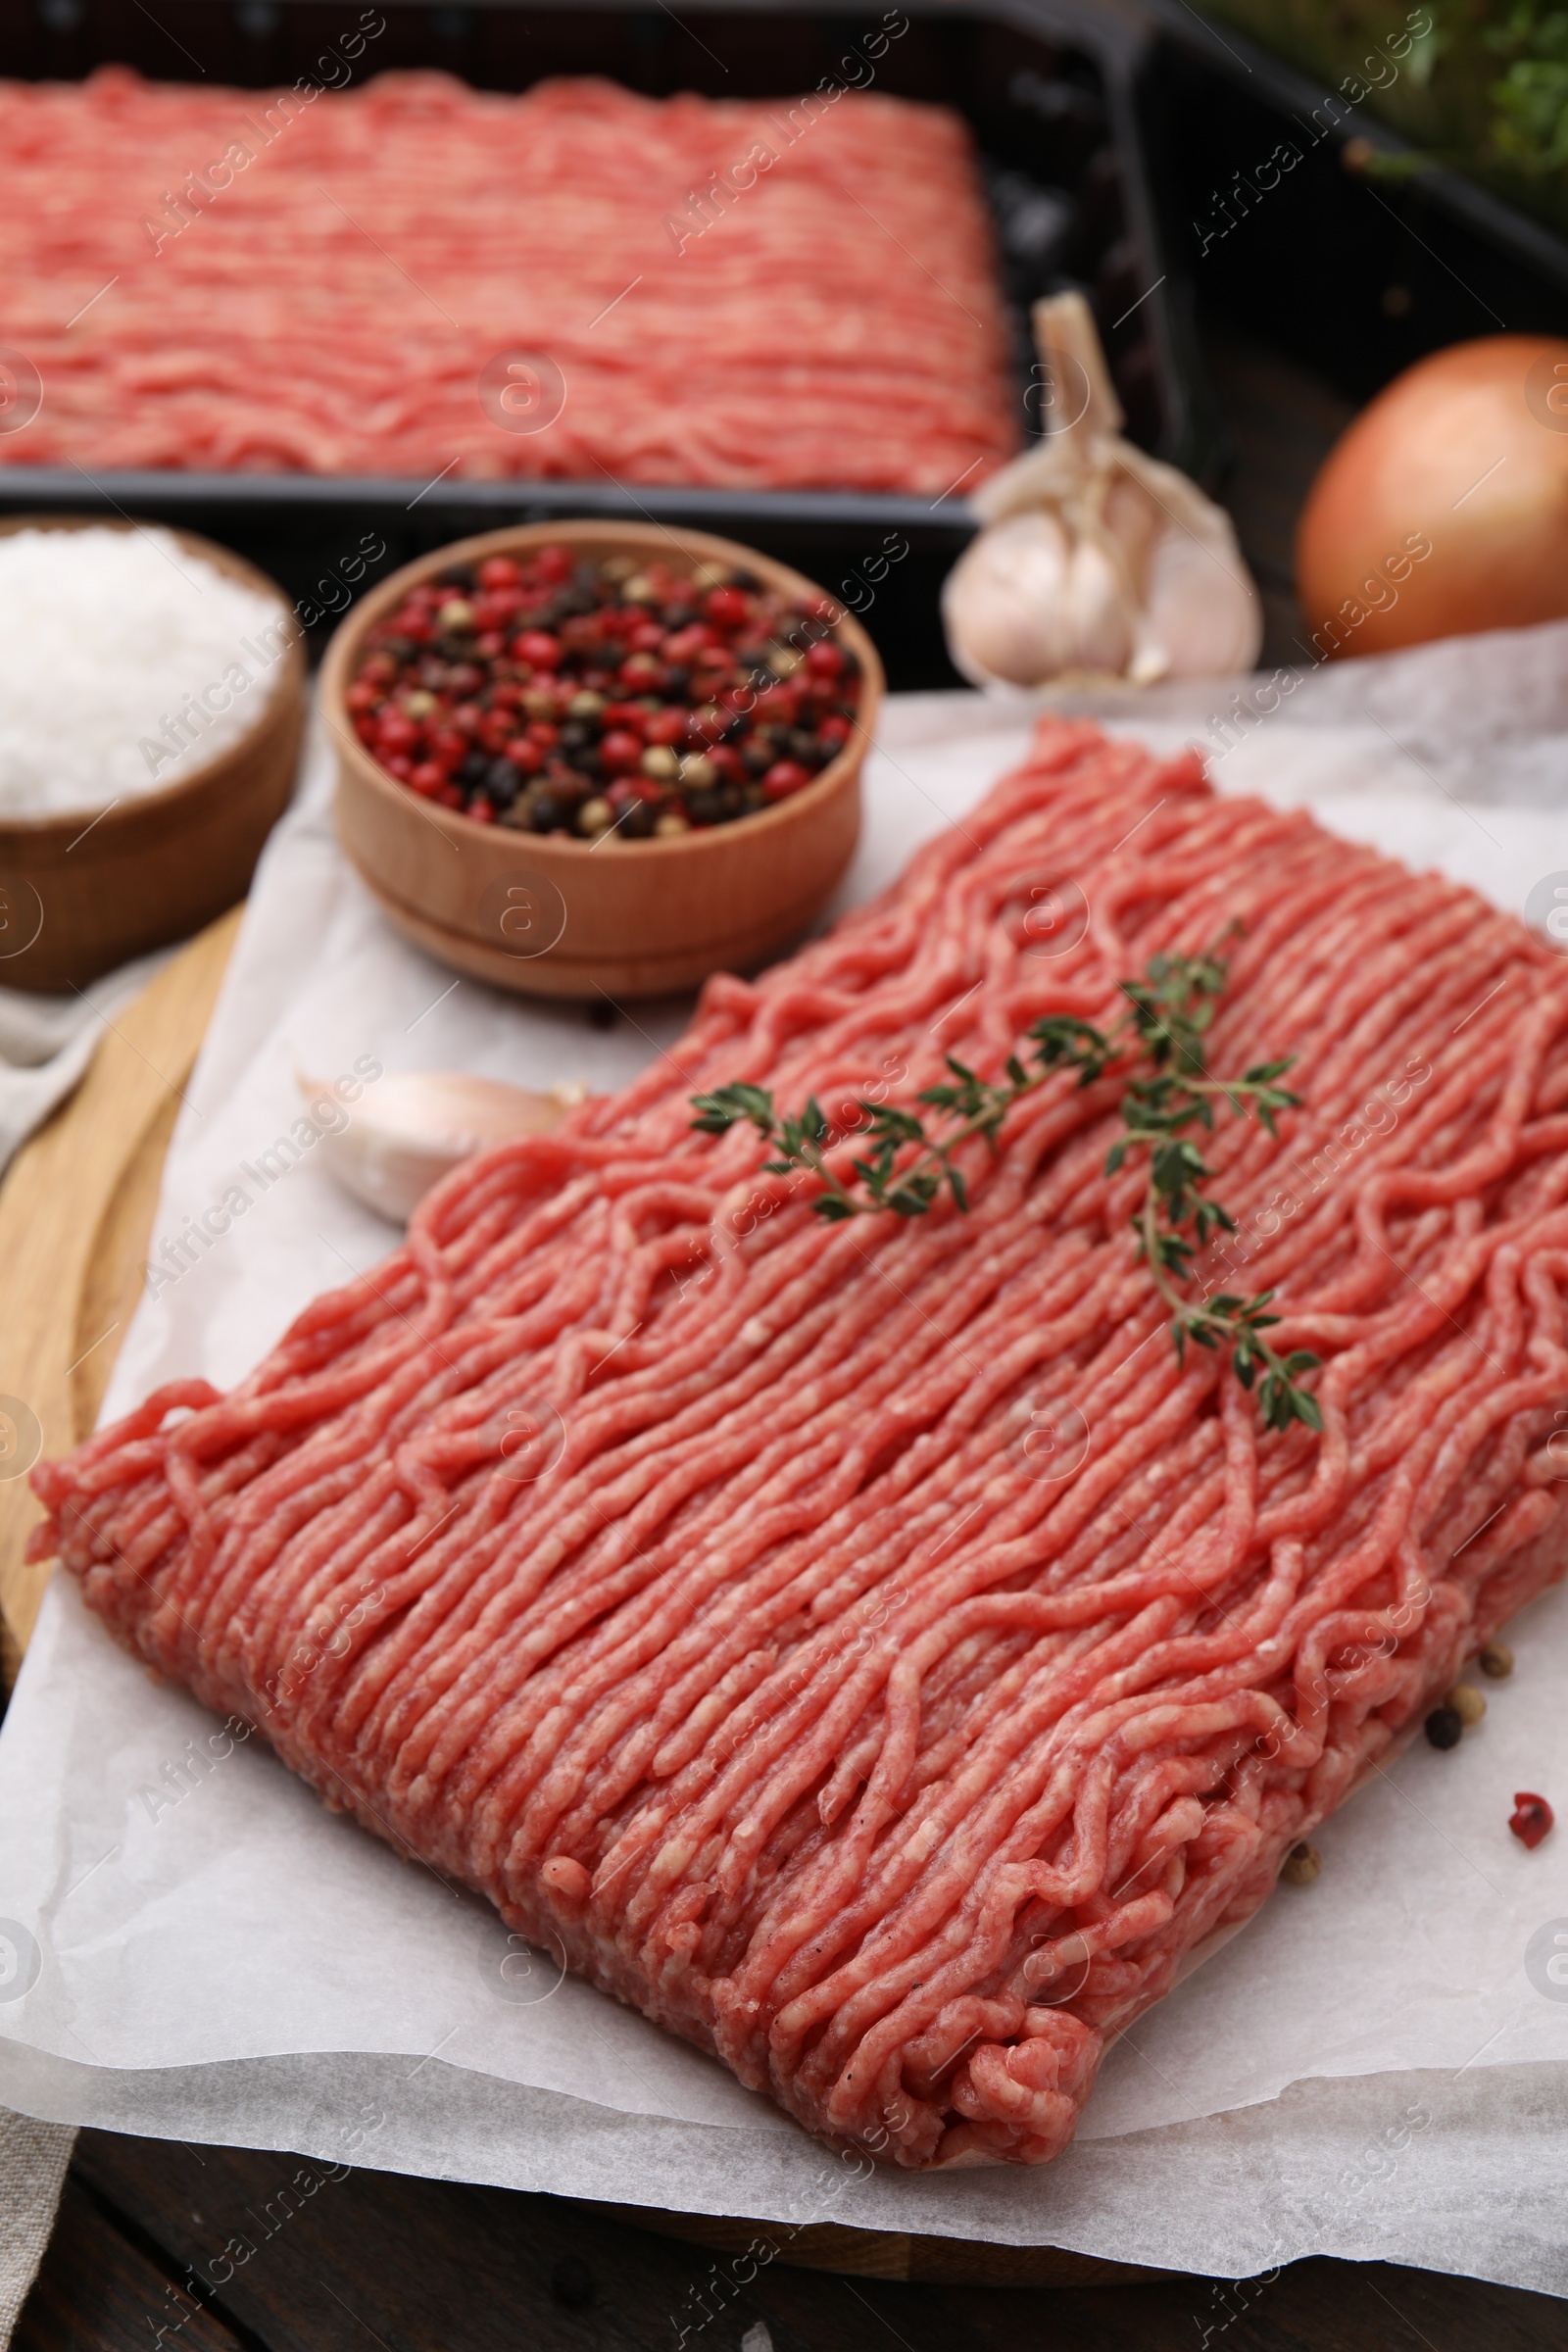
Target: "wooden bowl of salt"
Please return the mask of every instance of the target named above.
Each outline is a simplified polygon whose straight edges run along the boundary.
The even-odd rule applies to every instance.
[[[50,992],[76,989],[132,957],[196,932],[244,896],[262,847],[292,793],[304,719],[307,657],[295,616],[277,584],[230,551],[191,532],[170,532],[177,549],[265,599],[275,616],[236,642],[221,669],[207,656],[208,674],[192,674],[182,710],[148,709],[144,723],[149,786],[119,796],[111,783],[102,806],[35,815],[0,811],[0,986]],[[143,530],[134,520],[106,524],[95,516],[22,515],[0,523],[0,539],[21,531]],[[209,721],[222,710],[239,710],[246,723],[207,759],[198,758],[204,710]],[[163,784],[156,779],[165,766],[178,771]]]

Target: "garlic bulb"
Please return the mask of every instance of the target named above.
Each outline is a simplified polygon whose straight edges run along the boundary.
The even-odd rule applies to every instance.
[[[1053,424],[1045,439],[987,482],[973,500],[985,525],[944,583],[943,608],[950,651],[957,668],[976,685],[1036,686],[1063,676],[1113,677],[1144,685],[1159,679],[1235,674],[1254,664],[1262,638],[1262,609],[1227,515],[1178,470],[1147,456],[1119,434],[1123,419],[1087,302],[1075,292],[1038,303],[1034,311],[1036,337],[1052,397]]]
[[[560,1084],[547,1095],[458,1072],[415,1072],[384,1075],[351,1107],[340,1104],[342,1124],[327,1126],[322,1138],[326,1167],[349,1193],[391,1222],[405,1223],[428,1189],[465,1159],[494,1144],[550,1131],[588,1092],[580,1083]],[[338,1102],[331,1085],[298,1076],[296,1083],[319,1119],[321,1104]]]

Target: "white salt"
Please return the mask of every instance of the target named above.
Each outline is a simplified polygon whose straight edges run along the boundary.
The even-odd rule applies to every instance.
[[[74,530],[24,529],[0,537],[0,819],[101,810],[111,803],[162,790],[245,735],[274,691],[296,624],[284,604],[224,575],[163,528],[92,526]]]

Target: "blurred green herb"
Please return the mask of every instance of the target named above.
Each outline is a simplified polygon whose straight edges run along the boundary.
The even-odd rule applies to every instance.
[[[1517,0],[1503,24],[1487,27],[1482,36],[1487,49],[1508,61],[1503,76],[1489,91],[1494,110],[1490,138],[1498,155],[1535,179],[1568,169],[1568,11],[1540,5],[1538,0]]]
[[[826,1164],[835,1134],[814,1096],[798,1114],[779,1115],[767,1089],[740,1083],[693,1098],[695,1130],[717,1135],[749,1121],[774,1150],[766,1173],[808,1172],[819,1182],[815,1212],[833,1222],[886,1211],[907,1218],[925,1213],[945,1187],[960,1213],[970,1205],[956,1152],[978,1135],[996,1152],[1001,1127],[1011,1106],[1061,1068],[1077,1069],[1082,1088],[1115,1070],[1128,1076],[1120,1106],[1126,1131],[1106,1154],[1105,1173],[1113,1176],[1135,1150],[1149,1152],[1147,1187],[1132,1219],[1141,1253],[1171,1315],[1171,1331],[1179,1362],[1188,1343],[1229,1350],[1236,1378],[1256,1396],[1265,1425],[1283,1431],[1294,1419],[1320,1431],[1317,1401],[1298,1382],[1319,1359],[1303,1349],[1280,1358],[1261,1334],[1281,1319],[1268,1311],[1274,1293],[1192,1299],[1177,1287],[1191,1278],[1193,1258],[1217,1231],[1235,1232],[1234,1218],[1201,1189],[1212,1173],[1190,1130],[1213,1131],[1215,1102],[1225,1102],[1236,1116],[1254,1115],[1272,1136],[1277,1113],[1299,1100],[1279,1085],[1290,1058],[1254,1064],[1234,1080],[1208,1077],[1204,1045],[1228,972],[1223,960],[1210,956],[1154,956],[1144,979],[1120,983],[1129,1007],[1108,1032],[1070,1016],[1046,1016],[1028,1031],[1032,1068],[1016,1053],[1006,1061],[1004,1086],[988,1083],[955,1056],[946,1056],[951,1079],[923,1090],[917,1100],[948,1122],[937,1130],[912,1111],[861,1101],[865,1153],[852,1162],[857,1184],[842,1183]]]

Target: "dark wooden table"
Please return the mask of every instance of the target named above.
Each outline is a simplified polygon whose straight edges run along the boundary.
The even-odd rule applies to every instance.
[[[1390,2265],[1304,2260],[1263,2282],[1162,2278],[1135,2284],[1012,2289],[899,2284],[764,2264],[740,2287],[731,2263],[572,2201],[359,2171],[334,2180],[310,2159],[86,2132],[80,2136],[54,2238],[15,2339],[16,2352],[110,2352],[133,2345],[197,2352],[673,2352],[681,2344],[712,2352],[841,2352],[841,2348],[1089,2352],[1558,2352],[1568,2339],[1568,2309],[1554,2298]],[[1204,335],[1235,456],[1225,494],[1266,607],[1265,663],[1298,662],[1308,652],[1291,585],[1294,521],[1313,473],[1350,413],[1332,391],[1212,319]],[[231,2239],[255,2249],[226,2276],[223,2250]],[[729,2298],[714,2308],[712,2280],[730,2278]],[[705,2288],[712,2320],[697,2328]]]
[[[674,2352],[712,2257],[560,2199],[360,2172],[329,2180],[320,2165],[288,2156],[151,2142],[92,2131],[81,2135],[54,2238],[15,2340],[16,2352],[114,2352],[162,2345],[189,2352]],[[1148,2284],[1024,2290],[900,2284],[762,2265],[685,2344],[694,2352],[844,2352],[844,2347],[961,2352],[1196,2352],[1222,2342],[1226,2352],[1559,2352],[1568,2317],[1556,2299],[1396,2267],[1305,2260],[1263,2283],[1163,2278]],[[219,2291],[189,2292],[193,2265],[205,2279],[231,2238],[255,2248]]]

